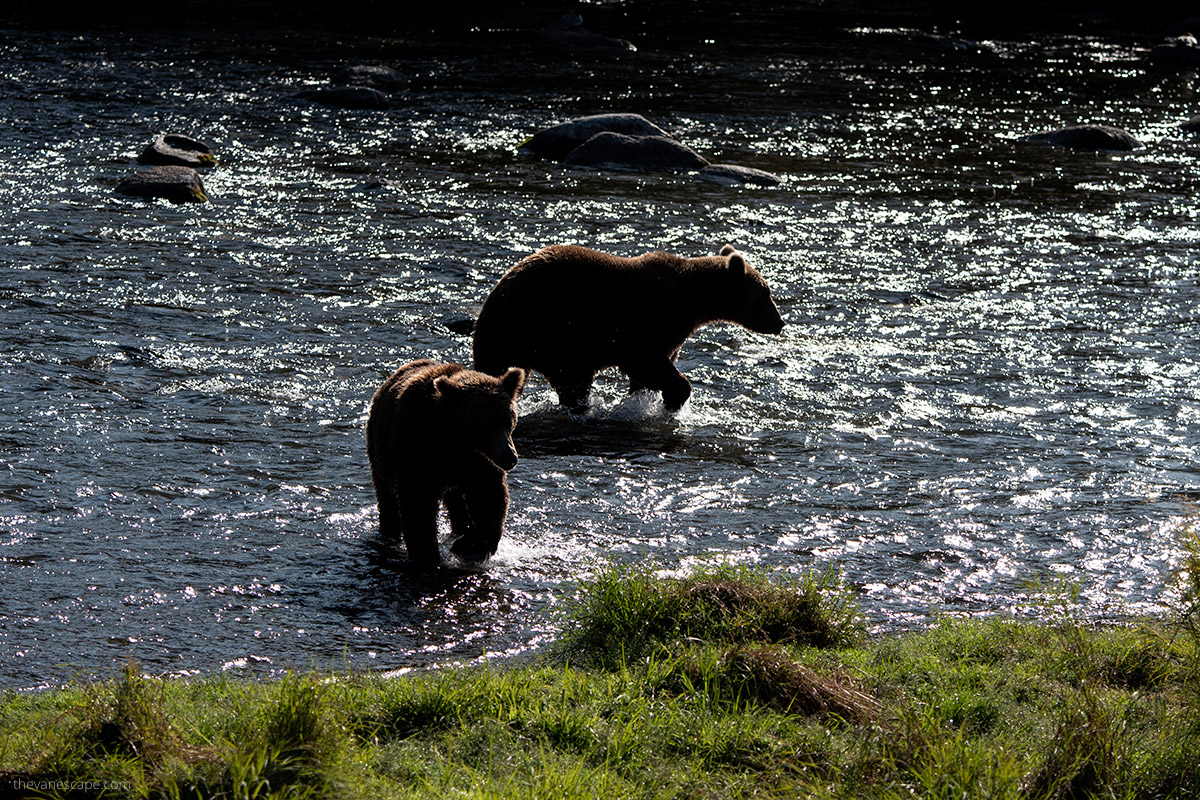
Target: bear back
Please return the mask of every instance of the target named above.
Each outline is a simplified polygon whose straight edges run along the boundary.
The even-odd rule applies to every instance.
[[[485,301],[473,331],[475,368],[496,376],[512,365],[547,373],[583,367],[592,371],[620,364],[623,359],[645,353],[664,358],[682,345],[700,326],[719,321],[733,322],[760,333],[779,333],[784,326],[765,279],[730,245],[714,256],[686,258],[659,250],[629,259],[576,245],[551,245],[527,256],[502,277]]]

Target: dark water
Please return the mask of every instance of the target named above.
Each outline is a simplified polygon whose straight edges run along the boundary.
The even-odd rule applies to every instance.
[[[1100,615],[1158,608],[1200,485],[1200,337],[1197,333],[1200,141],[1177,127],[1197,109],[1194,76],[1150,73],[1138,61],[1150,40],[1070,31],[990,38],[993,54],[951,57],[917,46],[900,26],[739,17],[704,34],[626,19],[639,51],[616,61],[538,53],[523,32],[549,20],[534,15],[447,34],[295,33],[209,36],[8,28],[0,43],[0,687],[30,687],[99,674],[134,656],[151,672],[210,673],[345,665],[390,670],[529,651],[551,640],[578,581],[608,561],[677,570],[719,559],[786,572],[841,568],[877,628],[917,625],[940,613],[1006,613],[1029,603],[1028,581],[1066,576]],[[731,241],[768,277],[788,326],[779,338],[716,325],[696,335],[679,360],[695,394],[677,417],[605,380],[587,421],[567,419],[538,378],[524,400],[507,538],[486,570],[421,577],[378,547],[363,433],[368,398],[390,370],[415,356],[469,361],[469,341],[445,326],[478,304],[505,270],[532,249],[564,241],[631,256],[652,248],[702,256]],[[780,173],[778,189],[728,188],[682,176],[576,171],[518,156],[514,148],[539,127],[601,110],[641,112],[712,159]],[[111,191],[156,132],[182,132],[212,143],[222,164],[204,177],[212,203],[185,207],[126,200]],[[344,63],[391,64],[415,78],[390,111],[338,111],[291,100]],[[1148,145],[1133,154],[1075,154],[1019,142],[1020,136],[1082,121],[1122,125]]]

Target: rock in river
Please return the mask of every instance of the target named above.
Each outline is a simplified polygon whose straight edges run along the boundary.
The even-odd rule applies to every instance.
[[[212,150],[207,144],[182,134],[160,134],[142,151],[137,160],[139,164],[164,166],[168,165],[185,166],[196,169],[215,166],[217,162]]]
[[[409,82],[409,77],[390,67],[379,65],[358,64],[344,67],[334,78],[334,84],[355,87],[364,87],[384,92],[395,92],[406,88]]]
[[[561,159],[600,132],[609,132],[634,136],[658,136],[671,138],[669,134],[640,115],[631,113],[610,113],[581,117],[539,131],[518,148],[541,158]]]
[[[388,95],[380,90],[364,86],[335,86],[303,91],[297,94],[296,98],[326,106],[345,109],[383,110],[391,107]]]
[[[116,188],[116,192],[129,196],[145,198],[163,198],[173,203],[204,202],[208,200],[201,177],[197,171],[189,167],[181,166],[154,166],[137,172],[121,181]]]
[[[693,149],[671,138],[660,136],[633,136],[610,132],[603,132],[597,134],[572,151],[563,159],[563,163],[574,166],[612,167],[651,171],[682,171],[703,169],[709,163]]]
[[[1040,142],[1069,149],[1082,150],[1102,150],[1129,151],[1143,147],[1142,143],[1126,131],[1120,128],[1104,125],[1079,125],[1024,137],[1025,141]]]
[[[710,164],[699,171],[698,177],[711,182],[727,185],[747,184],[761,186],[775,186],[781,183],[781,178],[769,172],[753,168],[726,164]]]
[[[1186,71],[1200,68],[1200,45],[1194,35],[1188,34],[1174,37],[1153,47],[1146,56],[1146,60],[1149,66],[1155,69],[1169,71]]]
[[[617,54],[635,51],[637,48],[627,40],[610,37],[592,32],[584,27],[582,16],[575,12],[567,12],[557,21],[544,28],[541,33],[543,39],[552,45],[573,51],[582,51],[607,54]]]

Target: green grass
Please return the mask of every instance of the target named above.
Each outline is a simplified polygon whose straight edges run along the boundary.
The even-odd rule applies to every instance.
[[[365,798],[1184,798],[1200,796],[1200,676],[1194,608],[1200,596],[1187,588],[1199,570],[1185,571],[1178,617],[1119,627],[1092,627],[1077,612],[1069,593],[1055,593],[1040,622],[945,619],[924,631],[874,639],[867,637],[851,595],[831,574],[777,582],[748,569],[718,568],[675,579],[608,571],[585,585],[560,642],[535,665],[441,669],[388,680],[369,674],[294,674],[278,681],[164,680],[143,675],[133,663],[111,681],[31,694],[0,694],[0,797]]]

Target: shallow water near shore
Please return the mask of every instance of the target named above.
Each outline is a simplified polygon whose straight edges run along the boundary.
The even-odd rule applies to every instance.
[[[544,24],[539,18],[438,37],[310,32],[260,41],[10,29],[0,45],[0,196],[5,222],[0,231],[0,687],[25,688],[109,673],[130,656],[155,673],[269,672],[312,665],[397,670],[531,651],[552,641],[577,582],[605,563],[654,564],[668,571],[723,558],[783,572],[840,568],[876,630],[917,626],[936,614],[1004,614],[1028,607],[1030,580],[1078,580],[1090,608],[1105,616],[1159,609],[1180,531],[1200,494],[1200,337],[1197,333],[1200,141],[1177,127],[1195,111],[1195,77],[1148,72],[1139,61],[1150,41],[1059,33],[989,41],[994,53],[951,57],[918,47],[905,29],[855,24],[812,33],[769,19],[771,34],[735,50],[721,34],[635,38],[639,50],[615,60],[537,53],[523,30]],[[450,330],[519,258],[548,243],[579,243],[627,256],[658,248],[698,257],[733,242],[768,279],[787,326],[777,338],[722,325],[703,329],[685,346],[678,365],[694,384],[691,402],[674,418],[607,375],[585,420],[568,417],[538,376],[523,399],[507,536],[486,568],[420,576],[379,542],[362,430],[371,393],[396,366],[419,356],[469,362],[470,340]],[[580,171],[520,156],[514,149],[539,127],[602,111],[640,112],[711,159],[779,173],[778,188],[729,188],[681,175]],[[213,144],[221,165],[203,175],[212,203],[185,207],[123,199],[111,191],[157,132],[182,132]],[[414,77],[389,111],[336,111],[291,98],[354,62],[387,63]],[[1021,136],[1079,122],[1120,124],[1148,145],[1132,153],[1072,153],[1018,141]]]

